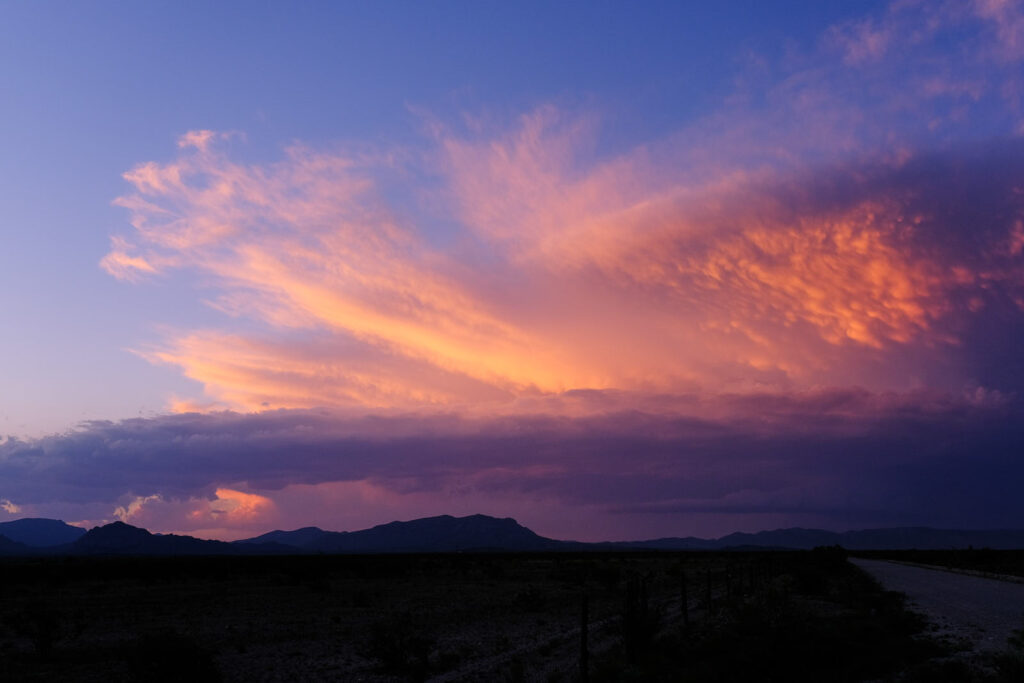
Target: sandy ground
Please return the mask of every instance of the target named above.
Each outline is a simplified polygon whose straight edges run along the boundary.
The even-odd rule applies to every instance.
[[[901,592],[907,595],[910,609],[923,615],[936,627],[936,635],[962,642],[978,653],[997,651],[1007,648],[1007,640],[1015,630],[1024,629],[1024,585],[987,578],[966,575],[884,561],[851,558],[851,562],[874,576],[886,589]]]

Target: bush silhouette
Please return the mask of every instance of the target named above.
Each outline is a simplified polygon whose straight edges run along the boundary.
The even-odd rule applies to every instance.
[[[220,682],[222,678],[211,653],[200,645],[194,638],[172,631],[161,631],[140,636],[132,645],[126,656],[133,680],[162,682],[183,681],[210,683]]]
[[[366,646],[366,654],[372,659],[378,661],[385,672],[409,678],[411,680],[425,680],[431,672],[431,654],[434,649],[434,640],[426,635],[424,629],[418,628],[409,614],[394,614],[371,625]]]

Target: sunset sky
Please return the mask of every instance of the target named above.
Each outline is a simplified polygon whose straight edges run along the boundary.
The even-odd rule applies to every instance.
[[[118,519],[157,531],[230,539],[310,525],[341,531],[435,514],[510,516],[548,537],[597,540],[721,534],[793,526],[845,529],[888,526],[1024,528],[1024,1],[381,3],[18,2],[0,4],[0,520],[48,516],[87,526]]]

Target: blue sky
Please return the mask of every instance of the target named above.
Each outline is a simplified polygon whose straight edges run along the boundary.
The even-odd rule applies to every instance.
[[[113,281],[96,266],[107,250],[109,235],[125,225],[125,214],[109,203],[126,190],[121,174],[143,160],[164,158],[178,136],[194,128],[244,132],[248,141],[239,154],[266,159],[296,139],[308,144],[420,142],[421,112],[450,118],[465,111],[507,117],[548,102],[599,107],[607,119],[605,144],[623,146],[663,136],[726,97],[739,60],[754,50],[777,56],[792,42],[812,43],[824,28],[850,15],[852,7],[826,3],[563,3],[227,3],[7,3],[0,11],[0,89],[5,103],[0,118],[5,133],[0,204],[6,247],[0,254],[0,309],[17,330],[0,340],[0,373],[8,388],[0,409],[2,431],[34,436],[71,427],[80,420],[145,415],[164,409],[168,393],[186,393],[193,387],[172,371],[153,367],[127,352],[152,336],[153,325],[197,324],[210,318],[183,281],[135,290]]]
[[[841,473],[851,457],[841,432],[879,437],[885,409],[920,418],[930,410],[953,411],[976,428],[995,419],[1000,443],[1011,449],[1023,375],[1013,342],[1023,324],[1020,136],[1024,133],[1024,11],[1018,1],[967,2],[493,3],[9,3],[0,8],[0,181],[0,353],[2,464],[13,468],[0,496],[13,509],[83,521],[117,518],[228,537],[263,524],[311,523],[344,507],[353,525],[422,513],[529,510],[554,533],[597,537],[749,529],[788,523],[831,525],[939,520],[938,512],[825,506],[823,497],[850,498],[831,477],[782,453],[804,423],[818,425]],[[676,494],[629,470],[632,455],[613,456],[570,435],[596,419],[626,444],[649,428],[685,453],[699,439],[678,422],[695,420],[724,435],[700,457],[733,459],[738,478],[710,476],[689,487],[684,457],[673,463],[651,442],[637,446],[672,473]],[[451,439],[502,454],[511,420],[554,455],[476,469],[462,460],[453,479],[378,443],[381,418],[410,439]],[[233,459],[246,431],[300,429],[320,433],[336,460],[270,474]],[[87,497],[56,473],[48,495],[16,478],[51,457],[78,464],[76,447],[104,453],[127,418],[137,418],[108,466],[126,473]],[[195,456],[173,448],[200,434],[225,439],[225,461],[189,483],[162,484],[146,463]],[[785,406],[776,428],[779,466],[770,473],[723,446],[753,438],[767,406]],[[394,468],[349,468],[344,438],[363,440]],[[635,497],[599,496],[610,480],[636,475]],[[1012,512],[991,510],[971,522],[990,525]],[[594,471],[564,453],[592,450]],[[979,501],[993,468],[977,469]],[[535,420],[563,420],[563,429],[531,427]]]

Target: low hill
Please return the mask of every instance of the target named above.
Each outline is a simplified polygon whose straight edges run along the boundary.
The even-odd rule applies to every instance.
[[[389,523],[354,532],[330,532],[317,527],[306,527],[290,531],[277,530],[255,537],[230,543],[171,534],[160,535],[119,521],[85,531],[56,520],[28,519],[0,524],[0,556],[33,555],[260,555],[306,553],[372,553],[494,551],[739,550],[809,549],[819,546],[840,545],[851,550],[873,550],[979,548],[1024,549],[1024,530],[947,530],[918,527],[861,530],[842,532],[797,528],[749,533],[735,533],[715,539],[688,537],[616,542],[589,543],[555,540],[541,536],[510,518],[498,518],[479,514],[463,517],[441,516]],[[73,537],[72,541],[59,544],[52,543],[58,538]]]
[[[924,527],[901,527],[835,532],[817,529],[792,528],[752,533],[734,533],[717,539],[681,538],[665,538],[646,541],[626,541],[609,544],[618,548],[669,550],[715,550],[744,548],[809,549],[820,546],[840,545],[849,550],[940,549],[966,548],[1024,549],[1024,530],[947,530]]]
[[[12,540],[5,536],[0,535],[0,557],[24,556],[31,554],[36,550],[26,545]]]
[[[74,542],[86,533],[85,529],[73,526],[59,520],[40,518],[23,518],[16,520],[0,523],[0,534],[13,541],[32,547],[40,548],[58,546]]]
[[[476,550],[532,551],[565,549],[576,545],[542,537],[510,518],[497,518],[484,515],[461,517],[443,515],[402,522],[397,521],[354,532],[331,532],[312,527],[289,531],[276,531],[257,537],[235,542],[239,544],[272,542],[285,544],[307,552],[345,553],[436,552],[448,552]]]
[[[155,535],[146,530],[120,522],[116,522],[91,529],[75,542],[59,549],[64,553],[78,555],[212,555],[241,554],[240,550],[227,542],[199,539],[189,536],[169,535]]]
[[[289,531],[275,530],[253,538],[239,540],[234,543],[249,545],[275,543],[306,550],[313,548],[317,542],[325,536],[335,532],[328,532],[316,527],[311,526]]]

